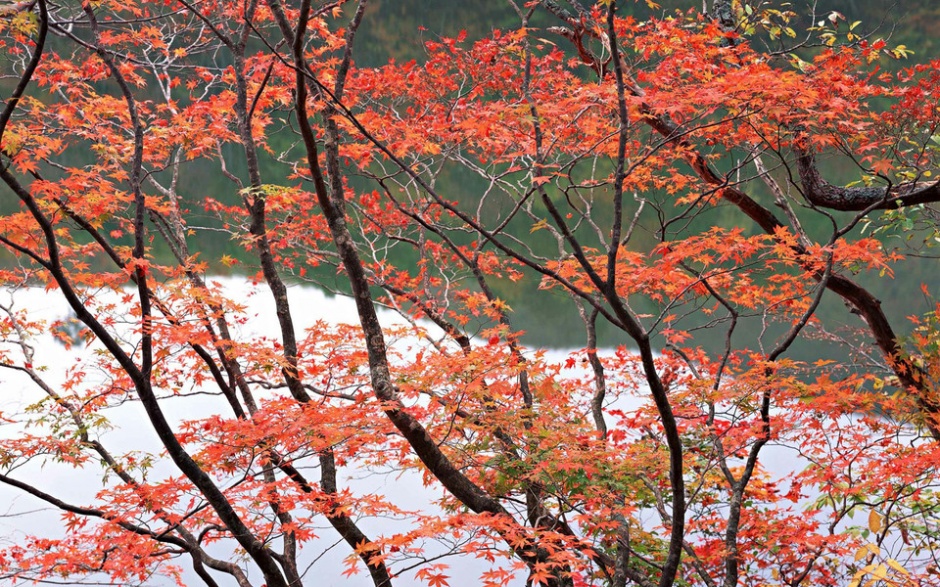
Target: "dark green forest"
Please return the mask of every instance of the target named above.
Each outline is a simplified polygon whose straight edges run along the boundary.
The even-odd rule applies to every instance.
[[[391,56],[399,60],[420,59],[423,53],[423,41],[440,36],[454,36],[463,29],[471,39],[488,34],[494,28],[508,29],[518,26],[518,19],[508,3],[497,2],[438,0],[372,0],[357,48],[357,58],[362,65],[381,65]],[[940,29],[940,3],[933,0],[824,0],[817,3],[798,1],[789,3],[769,2],[764,3],[788,8],[802,16],[803,27],[811,25],[815,5],[815,19],[834,11],[842,12],[848,22],[861,21],[859,31],[878,37],[889,38],[912,49],[919,60],[940,54],[936,32]],[[659,9],[652,9],[642,0],[623,4],[619,8],[641,20],[653,15],[661,16],[702,6],[699,2],[661,1]],[[535,20],[534,25],[548,26],[553,24],[547,16]]]

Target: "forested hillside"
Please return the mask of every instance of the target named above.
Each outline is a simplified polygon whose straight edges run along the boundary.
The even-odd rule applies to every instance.
[[[372,0],[369,10],[371,18],[359,33],[364,40],[356,49],[358,58],[366,64],[379,64],[390,55],[400,59],[420,58],[424,54],[422,41],[441,36],[454,36],[461,30],[467,30],[469,38],[477,38],[488,33],[494,27],[507,29],[518,26],[519,20],[507,2],[458,2],[450,0]],[[815,6],[816,18],[821,18],[833,10],[841,12],[849,23],[861,21],[860,32],[883,37],[893,37],[897,43],[905,44],[922,58],[940,54],[940,42],[936,33],[940,28],[940,3],[933,0],[823,0],[817,3],[798,0],[790,3],[789,9],[803,16],[802,24],[807,27],[811,22],[812,7]],[[686,1],[666,0],[658,2],[660,8],[651,8],[642,0],[625,3],[620,9],[625,13],[633,13],[638,19],[666,14],[680,10],[701,9],[701,0]],[[536,27],[556,24],[543,14],[537,14],[532,24]]]

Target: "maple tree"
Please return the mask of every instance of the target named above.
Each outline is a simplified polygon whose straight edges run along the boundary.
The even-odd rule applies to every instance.
[[[13,581],[80,580],[147,584],[158,573],[182,583],[300,586],[328,540],[345,542],[348,566],[316,573],[367,573],[373,584],[592,585],[795,585],[908,586],[935,584],[939,576],[940,305],[900,326],[866,285],[891,276],[907,254],[928,255],[936,230],[940,60],[909,64],[895,74],[879,71],[880,61],[909,55],[837,13],[817,15],[801,30],[801,14],[760,2],[715,2],[711,12],[666,10],[640,21],[617,2],[506,1],[518,25],[478,39],[427,36],[424,60],[360,68],[353,60],[357,32],[368,24],[367,2],[128,0],[55,3],[37,0],[0,5],[3,105],[0,115],[1,243],[8,254],[0,278],[17,300],[43,287],[66,301],[72,317],[56,320],[4,301],[0,364],[42,397],[27,409],[0,413],[11,432],[0,439],[0,482],[61,513],[62,536],[27,536],[0,549],[0,576]],[[567,304],[584,325],[580,348],[564,356],[529,347],[507,294],[516,289],[533,304]],[[304,325],[308,311],[288,287],[301,282],[332,284],[355,300],[357,323]],[[421,476],[429,503],[412,511],[395,491],[359,491],[349,480],[358,472]],[[103,484],[86,502],[28,471],[34,466],[101,472]],[[252,330],[258,312],[212,274],[233,266],[276,313],[275,335]],[[128,406],[139,406],[160,448],[113,442]],[[848,347],[848,356],[806,363],[790,356],[796,342]],[[852,334],[832,332],[819,313],[830,297],[850,307]],[[49,362],[37,343],[52,336],[83,353],[69,366]],[[824,157],[843,162],[853,177],[845,186],[828,181]],[[480,576],[457,582],[447,562],[472,558]],[[399,312],[406,324],[383,327],[377,306]],[[774,465],[785,456],[799,465],[783,471]],[[374,530],[381,519],[397,520],[395,529]],[[908,249],[886,245],[900,232]]]

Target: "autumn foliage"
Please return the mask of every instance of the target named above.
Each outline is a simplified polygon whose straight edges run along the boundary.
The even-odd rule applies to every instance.
[[[365,1],[36,0],[0,4],[0,195],[1,280],[0,365],[26,401],[0,400],[0,481],[25,511],[52,507],[59,530],[13,530],[0,545],[0,577],[14,585],[44,581],[292,586],[348,579],[377,586],[424,585],[909,587],[940,584],[940,310],[932,283],[916,294],[930,307],[904,323],[916,303],[875,297],[888,280],[909,281],[907,256],[928,256],[937,240],[940,62],[921,60],[841,14],[756,2],[714,2],[710,13],[618,3],[501,0],[516,23],[477,38],[421,32],[423,58],[357,66],[356,40],[373,17]],[[351,298],[358,319],[344,324],[316,311],[317,295],[313,283]],[[539,320],[559,332],[554,344],[528,334],[522,307],[546,309]],[[50,470],[95,478],[92,494],[47,481]],[[67,313],[41,313],[35,301],[53,297]],[[342,548],[339,566],[320,556]]]

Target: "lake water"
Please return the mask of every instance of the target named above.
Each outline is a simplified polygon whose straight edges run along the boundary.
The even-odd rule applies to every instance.
[[[424,487],[417,472],[373,472],[348,467],[340,469],[340,487],[349,487],[358,495],[373,493],[389,496],[402,509],[429,512],[434,512],[433,501],[439,497],[440,491]],[[39,501],[5,486],[0,488],[0,520],[0,545],[11,545],[22,541],[27,533],[57,537],[62,535],[59,513]],[[102,471],[97,468],[79,470],[59,464],[34,461],[14,472],[15,478],[34,482],[56,496],[78,505],[93,505],[95,494],[102,486]],[[322,538],[304,547],[301,560],[310,565],[307,576],[318,585],[367,586],[372,584],[364,570],[351,578],[340,575],[349,552],[329,526],[323,523],[319,533]],[[132,450],[159,451],[160,446],[140,405],[133,400],[107,411],[113,428],[101,436],[102,443],[118,454]],[[289,299],[296,310],[298,333],[320,321],[355,323],[357,319],[352,301],[342,297],[331,297],[312,287],[292,287]],[[239,278],[219,278],[229,296],[245,303],[248,320],[237,333],[241,336],[275,336],[276,318],[267,290]],[[63,382],[64,369],[94,359],[100,349],[96,346],[77,345],[68,351],[47,333],[30,340],[36,351],[34,366],[53,389]],[[15,417],[44,396],[21,372],[2,370],[0,374],[0,410],[8,417]],[[185,420],[229,411],[218,396],[192,395],[164,399],[163,406],[173,427]],[[68,309],[60,295],[37,288],[16,291],[12,299],[13,307],[28,310],[31,316],[54,320],[68,316]],[[775,478],[783,478],[805,467],[807,462],[791,448],[770,445],[764,450],[762,460],[767,471]],[[371,535],[408,531],[407,519],[365,518],[361,520],[362,530]],[[454,558],[444,561],[452,564],[450,575],[456,578],[476,577],[489,567],[472,559]],[[41,428],[27,429],[20,423],[7,423],[0,427],[0,438],[13,438],[25,431],[41,432]],[[386,327],[407,324],[399,315],[383,310],[381,319]],[[174,474],[174,469],[165,462],[157,465],[151,473],[151,480]],[[608,407],[629,411],[638,407],[644,398],[632,398]],[[184,559],[185,577],[192,585],[201,584]],[[568,351],[550,351],[550,359],[563,362]],[[223,543],[209,549],[222,557],[230,545]],[[395,585],[417,584],[410,574],[405,574]],[[152,579],[147,585],[171,585],[173,581]],[[658,523],[650,511],[647,520],[651,529]],[[11,298],[3,293],[0,302],[10,308]],[[587,375],[577,368],[570,372],[572,377]],[[452,581],[455,586],[472,584],[461,579]],[[817,496],[811,495],[801,500],[804,505]],[[89,383],[97,376],[89,370]],[[524,585],[524,577],[511,585]],[[428,551],[433,553],[435,547],[429,543]]]

